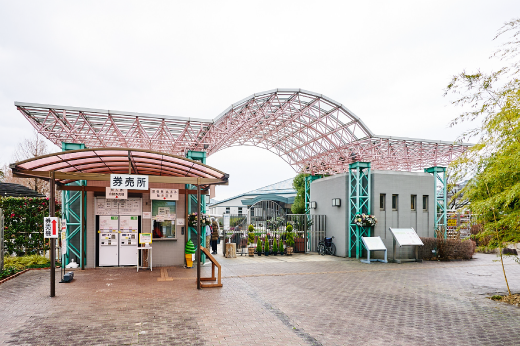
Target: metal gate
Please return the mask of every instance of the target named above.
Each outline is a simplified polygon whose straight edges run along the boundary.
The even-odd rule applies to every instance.
[[[271,244],[274,238],[285,240],[285,234],[287,225],[292,224],[295,235],[295,239],[294,252],[316,252],[318,243],[325,238],[326,230],[326,215],[289,214],[281,213],[275,206],[265,203],[266,208],[261,211],[256,211],[256,216],[254,215],[255,210],[250,208],[247,215],[239,215],[225,214],[225,218],[229,217],[229,229],[223,231],[223,238],[222,251],[224,254],[225,248],[225,243],[235,243],[237,254],[247,255],[247,245],[248,227],[251,223],[255,229],[255,243],[259,236],[262,239],[268,239]],[[225,225],[225,221],[220,224]]]

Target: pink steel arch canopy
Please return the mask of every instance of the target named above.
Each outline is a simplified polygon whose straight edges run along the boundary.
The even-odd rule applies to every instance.
[[[278,155],[298,171],[316,174],[334,174],[348,171],[348,164],[357,161],[371,162],[373,169],[414,171],[433,166],[445,166],[469,148],[470,144],[374,135],[357,116],[341,104],[323,95],[299,89],[277,89],[255,94],[232,105],[214,119],[187,118],[105,110],[14,102],[18,109],[40,134],[59,146],[64,142],[84,143],[88,148],[117,147],[146,149],[182,156],[189,150],[204,151],[209,155],[232,146],[247,145],[261,147]]]

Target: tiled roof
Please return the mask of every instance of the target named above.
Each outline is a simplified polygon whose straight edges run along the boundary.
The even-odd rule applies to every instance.
[[[10,183],[0,183],[0,197],[44,197],[46,196],[26,187],[22,185]]]

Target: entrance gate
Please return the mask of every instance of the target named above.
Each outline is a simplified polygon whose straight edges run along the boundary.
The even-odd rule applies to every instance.
[[[326,232],[326,220],[325,215],[286,214],[284,209],[275,201],[259,201],[249,208],[246,215],[237,215],[225,214],[229,219],[229,230],[225,230],[223,234],[224,243],[227,242],[236,244],[237,253],[246,254],[248,226],[251,224],[255,229],[255,244],[258,237],[263,239],[268,238],[271,244],[275,236],[278,239],[285,239],[286,228],[288,224],[292,224],[295,237],[294,252],[313,252],[317,251],[317,246],[320,241],[324,239]],[[221,246],[224,252],[225,245]]]

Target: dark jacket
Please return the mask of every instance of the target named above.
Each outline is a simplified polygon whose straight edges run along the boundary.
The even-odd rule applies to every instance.
[[[211,227],[212,225],[212,229],[211,240],[218,240],[219,235],[218,228],[219,230],[218,223],[215,221],[213,221]]]

